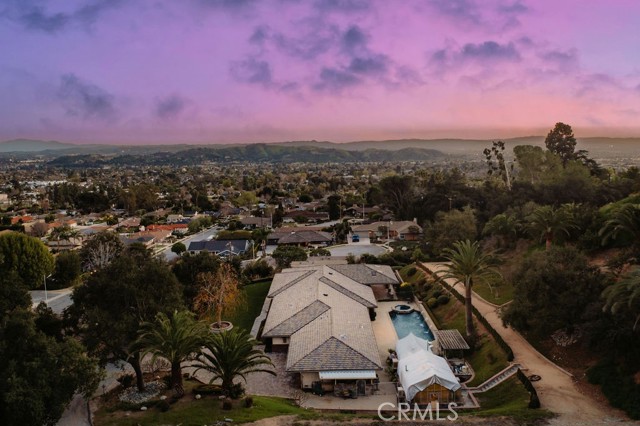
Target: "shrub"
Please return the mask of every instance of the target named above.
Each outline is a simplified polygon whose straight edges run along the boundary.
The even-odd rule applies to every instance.
[[[158,402],[157,407],[161,412],[166,412],[170,409],[170,405],[168,401],[164,400],[160,400],[162,401]]]
[[[442,295],[442,291],[438,289],[433,292],[432,296],[437,299],[438,298]]]
[[[251,396],[247,396],[244,400],[244,406],[247,408],[251,408],[253,405],[253,399]]]
[[[240,383],[235,383],[231,388],[228,394],[229,397],[233,399],[237,399],[244,395],[245,390],[244,389],[243,385]]]
[[[417,270],[418,269],[414,266],[410,268],[409,268],[407,272],[407,276],[410,277],[411,277],[416,274]]]
[[[117,380],[121,385],[124,388],[128,388],[134,383],[135,377],[133,374],[126,374],[117,378]]]
[[[449,301],[450,299],[448,295],[443,295],[445,294],[438,296],[437,299],[438,305],[446,305]]]
[[[429,300],[428,298],[427,304],[430,309],[433,309],[437,307],[438,306],[438,302],[436,298],[432,297]]]
[[[192,392],[195,394],[208,395],[222,395],[223,393],[221,386],[212,384],[203,384],[194,387]]]
[[[624,410],[632,419],[640,419],[640,407],[637,402],[640,398],[640,384],[635,383],[633,376],[624,374],[614,361],[606,360],[601,362],[587,371],[587,378],[591,383],[600,385],[604,394],[607,398],[612,406]]]
[[[222,409],[228,411],[232,409],[233,407],[231,399],[224,399],[222,403]]]

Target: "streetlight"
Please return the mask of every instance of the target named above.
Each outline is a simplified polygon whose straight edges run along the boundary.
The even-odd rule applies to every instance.
[[[46,283],[46,279],[52,276],[52,274],[47,275],[43,274],[43,280],[45,295],[45,302],[48,306],[48,296]]]

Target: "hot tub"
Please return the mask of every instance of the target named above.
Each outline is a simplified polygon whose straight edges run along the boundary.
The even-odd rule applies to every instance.
[[[411,306],[403,304],[399,304],[399,305],[394,306],[393,310],[395,313],[402,314],[408,314],[412,312],[413,312],[413,308]]]

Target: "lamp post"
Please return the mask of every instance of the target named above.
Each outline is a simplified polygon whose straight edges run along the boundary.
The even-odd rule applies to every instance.
[[[45,295],[45,302],[48,306],[48,294],[47,290],[46,281],[47,278],[51,277],[52,274],[48,275],[43,274],[43,280]]]

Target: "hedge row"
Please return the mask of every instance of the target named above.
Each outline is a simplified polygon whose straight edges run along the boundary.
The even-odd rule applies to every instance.
[[[522,382],[525,387],[530,394],[530,399],[528,407],[534,409],[540,408],[540,403],[537,392],[528,377],[518,368],[517,375],[518,379]]]
[[[499,346],[503,349],[507,356],[507,360],[510,362],[514,360],[514,355],[512,350],[502,337],[488,322],[480,313],[475,306],[472,306],[472,310],[478,321],[488,330]],[[434,278],[436,282],[437,282],[448,290],[450,294],[457,298],[461,303],[465,304],[465,298],[458,292],[453,289],[446,281],[434,274],[422,265],[418,263],[418,266],[422,269],[429,275]]]

